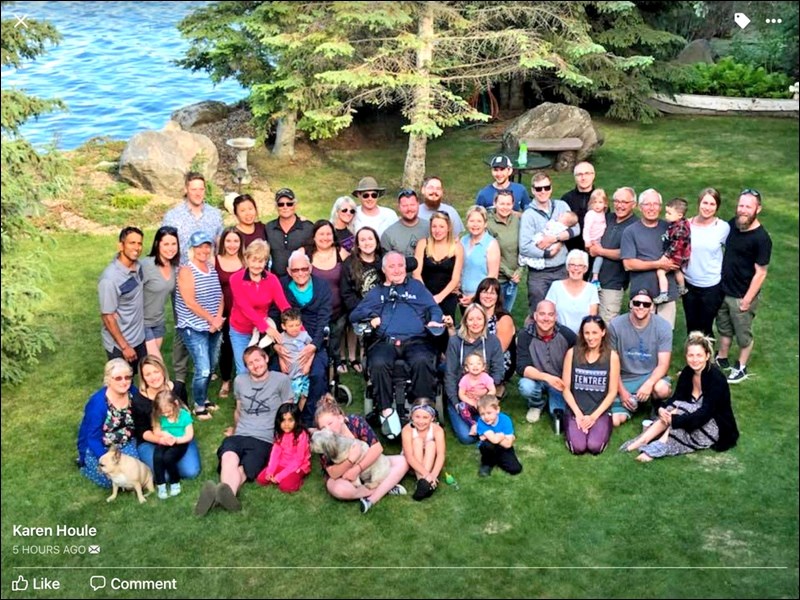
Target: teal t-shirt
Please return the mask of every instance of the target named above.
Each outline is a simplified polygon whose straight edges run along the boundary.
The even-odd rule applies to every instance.
[[[162,416],[160,418],[160,426],[163,431],[175,437],[179,437],[185,434],[186,427],[192,424],[192,419],[191,415],[187,409],[181,408],[179,413],[177,421],[173,422],[169,421],[166,417]]]
[[[299,289],[294,281],[292,281],[287,285],[292,292],[299,303],[301,307],[305,306],[312,300],[313,296],[313,283],[311,280],[304,291]]]

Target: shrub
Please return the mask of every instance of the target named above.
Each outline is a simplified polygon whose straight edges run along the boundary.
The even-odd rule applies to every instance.
[[[693,65],[687,69],[685,78],[676,85],[676,92],[683,93],[703,94],[734,97],[761,98],[792,98],[788,88],[792,82],[788,76],[778,73],[769,73],[762,67],[755,67],[746,64],[738,63],[731,57],[725,57],[715,64],[711,65],[700,63]]]

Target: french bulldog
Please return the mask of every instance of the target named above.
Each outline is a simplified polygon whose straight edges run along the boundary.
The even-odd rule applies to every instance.
[[[360,450],[359,458],[354,462],[359,463],[367,452],[369,447],[366,443],[360,440],[335,434],[327,429],[317,430],[312,436],[311,443],[311,450],[316,453],[324,455],[334,464],[338,464],[347,460],[351,446],[355,444],[359,446]],[[352,483],[356,486],[364,485],[367,489],[374,489],[388,476],[391,467],[389,459],[382,453],[374,463],[362,471],[359,477]]]
[[[141,461],[137,459],[122,453],[119,447],[112,445],[108,450],[99,460],[99,468],[112,482],[112,495],[106,499],[108,503],[115,499],[120,488],[125,489],[135,489],[140,504],[146,502],[145,496],[154,491],[154,486],[152,473],[149,467]],[[147,490],[147,494],[143,494],[142,489]]]

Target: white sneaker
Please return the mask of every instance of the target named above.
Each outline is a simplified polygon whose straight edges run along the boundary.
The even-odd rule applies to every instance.
[[[250,339],[248,343],[248,347],[254,346],[258,344],[260,339],[260,333],[258,329],[254,328]]]
[[[397,484],[390,491],[389,489],[388,495],[407,495],[407,491],[403,485]]]
[[[180,494],[181,492],[181,487],[180,483],[176,483],[174,484],[170,484],[169,489],[169,496],[176,496]]]
[[[643,431],[647,430],[653,423],[654,421],[650,419],[646,419],[642,421],[642,427]]]
[[[526,421],[529,423],[535,423],[540,420],[542,409],[533,407],[528,409],[526,416]]]
[[[168,499],[168,495],[167,488],[166,484],[158,484],[157,487],[157,497],[162,500]]]

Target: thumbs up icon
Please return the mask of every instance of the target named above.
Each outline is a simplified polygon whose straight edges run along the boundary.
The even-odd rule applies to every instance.
[[[29,584],[27,580],[26,580],[24,576],[20,575],[17,580],[12,582],[12,591],[15,592],[24,591],[28,589]]]

